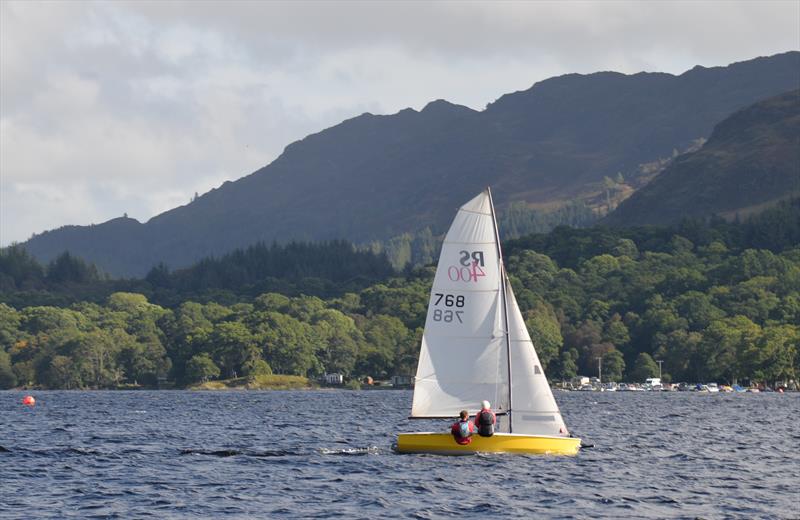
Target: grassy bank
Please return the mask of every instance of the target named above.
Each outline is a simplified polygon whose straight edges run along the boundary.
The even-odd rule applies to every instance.
[[[194,385],[187,387],[191,390],[284,390],[307,389],[318,386],[306,377],[289,375],[258,375],[260,376],[244,377],[222,380],[211,381]]]

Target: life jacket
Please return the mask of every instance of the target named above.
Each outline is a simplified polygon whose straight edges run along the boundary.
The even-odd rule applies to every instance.
[[[466,438],[470,436],[471,434],[469,421],[468,420],[466,421],[460,421],[459,424],[459,436],[462,438]]]
[[[478,418],[478,431],[479,435],[485,437],[491,437],[494,433],[494,415],[489,410],[484,410],[479,413]]]

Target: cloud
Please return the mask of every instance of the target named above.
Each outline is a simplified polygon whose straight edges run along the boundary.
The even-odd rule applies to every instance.
[[[715,66],[800,47],[800,3],[796,2],[166,2],[136,1],[124,2],[0,2],[0,245],[27,239],[33,233],[67,224],[97,223],[125,213],[144,221],[224,182],[247,174],[272,161],[287,144],[363,112],[392,113],[406,107],[420,108],[437,97],[480,109],[506,92],[523,89],[550,76],[570,72],[658,70],[679,73],[697,64]]]

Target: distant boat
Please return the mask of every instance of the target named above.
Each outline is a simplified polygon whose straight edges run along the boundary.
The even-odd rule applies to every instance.
[[[504,268],[491,192],[487,189],[460,208],[444,240],[431,293],[415,381],[411,418],[456,418],[463,408],[473,415],[478,413],[482,399],[491,401],[498,416],[497,433],[490,437],[473,436],[471,444],[458,444],[450,433],[403,433],[398,436],[397,450],[401,452],[453,454],[475,452],[496,452],[575,455],[580,447],[580,439],[570,436],[554,398],[528,332]]]
[[[652,391],[658,391],[662,390],[662,384],[660,376],[659,378],[647,378],[645,382],[645,389]]]
[[[720,390],[717,384],[718,383],[708,383],[707,386],[707,390],[711,393],[718,393]]]

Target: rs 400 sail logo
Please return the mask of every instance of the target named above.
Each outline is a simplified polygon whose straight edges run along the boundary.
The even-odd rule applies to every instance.
[[[460,254],[459,265],[453,265],[448,268],[448,276],[451,281],[473,282],[477,283],[479,278],[485,276],[485,272],[483,268],[485,267],[484,251],[471,251],[463,250],[458,253]]]

